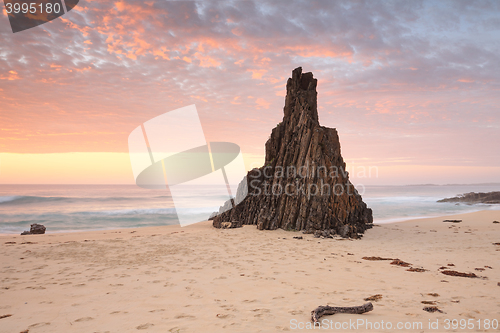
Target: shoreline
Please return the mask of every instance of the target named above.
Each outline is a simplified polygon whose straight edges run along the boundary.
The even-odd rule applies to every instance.
[[[381,219],[378,221],[374,221],[374,225],[385,225],[397,223],[403,223],[421,220],[430,219],[435,219],[451,217],[459,215],[467,214],[490,211],[500,211],[500,205],[496,205],[491,209],[484,209],[484,207],[479,207],[476,209],[469,211],[465,211],[454,214],[438,215],[429,215],[401,217],[390,218],[388,219]],[[51,232],[46,232],[45,236],[46,235],[52,235],[80,233],[93,232],[101,232],[118,231],[132,229],[154,228],[158,228],[174,226],[180,227],[180,224],[174,224],[172,225],[142,226],[138,227],[108,228],[110,229],[94,229],[72,230],[58,230]],[[0,237],[6,237],[20,235],[20,233],[0,233]],[[202,221],[194,224],[205,223],[209,220],[205,221]],[[29,230],[29,224],[23,230]],[[32,235],[26,235],[29,236],[34,236]]]
[[[315,238],[311,235],[281,230],[260,231],[251,225],[236,229],[214,229],[209,221],[184,227],[176,226],[147,227],[37,235],[16,235],[0,236],[0,282],[0,315],[13,315],[0,320],[0,327],[7,332],[20,332],[28,329],[30,333],[47,332],[135,332],[142,330],[149,332],[248,332],[293,331],[296,324],[309,322],[311,311],[320,305],[343,306],[360,306],[371,296],[382,295],[378,301],[372,301],[375,310],[362,315],[342,314],[324,317],[327,321],[340,322],[363,320],[373,322],[417,322],[428,325],[429,321],[439,321],[439,329],[421,329],[409,331],[448,331],[443,325],[446,319],[473,320],[476,326],[469,331],[485,331],[477,327],[477,321],[500,319],[500,305],[496,296],[500,290],[500,268],[498,262],[500,235],[500,225],[491,222],[500,220],[500,210],[485,211],[375,225],[359,240],[336,238]],[[409,267],[394,266],[388,260],[370,261],[366,257],[396,258],[408,263]],[[478,278],[466,278],[442,274],[443,268],[460,272],[477,274]],[[422,308],[436,306],[443,312],[428,313]],[[444,223],[443,219],[462,219],[461,223]],[[395,329],[372,330],[391,332]]]

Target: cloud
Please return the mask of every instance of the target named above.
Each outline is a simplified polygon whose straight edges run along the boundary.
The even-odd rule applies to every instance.
[[[240,144],[244,152],[261,155],[270,129],[281,120],[286,81],[293,68],[300,66],[306,71],[312,71],[318,79],[320,118],[323,124],[339,129],[344,152],[353,157],[387,158],[404,153],[408,162],[500,165],[500,157],[490,154],[492,142],[499,142],[500,104],[498,90],[500,74],[498,35],[500,31],[500,4],[494,0],[472,3],[459,1],[447,2],[420,1],[402,2],[374,1],[120,1],[86,1],[62,18],[22,33],[12,34],[6,17],[0,15],[0,124],[0,144],[4,152],[27,153],[85,151],[89,152],[108,151],[125,152],[128,133],[139,124],[169,110],[196,103],[209,140],[233,141]],[[464,161],[464,149],[470,158]]]

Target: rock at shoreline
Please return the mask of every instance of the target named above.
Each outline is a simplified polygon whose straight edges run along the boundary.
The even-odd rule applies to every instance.
[[[500,204],[500,192],[496,192],[478,193],[472,192],[456,196],[456,197],[442,199],[437,201],[438,202],[460,203],[473,204],[483,203],[484,204]]]
[[[24,235],[41,234],[45,234],[46,228],[46,227],[40,224],[31,224],[30,231],[25,231],[20,235]]]
[[[336,129],[320,126],[318,119],[316,81],[312,73],[303,73],[300,66],[292,72],[292,78],[288,79],[283,121],[274,128],[265,146],[266,154],[264,167],[251,170],[240,184],[240,187],[247,186],[248,196],[235,207],[212,218],[214,227],[220,228],[222,222],[235,221],[247,225],[256,225],[259,230],[272,230],[280,228],[286,230],[302,230],[307,233],[314,233],[318,231],[326,231],[330,234],[339,234],[343,237],[357,238],[359,234],[371,227],[373,222],[372,211],[368,208],[350,181],[344,160],[341,155],[339,138]],[[224,205],[232,205],[229,201]]]
[[[232,222],[221,222],[220,224],[220,228],[223,229],[230,229],[242,227],[242,224],[234,221]]]

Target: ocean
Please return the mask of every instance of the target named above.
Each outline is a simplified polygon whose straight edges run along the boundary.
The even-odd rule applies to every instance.
[[[96,230],[168,225],[178,224],[177,213],[172,198],[167,190],[149,190],[140,188],[134,185],[0,185],[0,234],[18,234],[25,230],[29,230],[30,224],[39,223],[47,226],[47,232],[62,232],[86,230]],[[491,209],[500,209],[500,205],[474,205],[447,203],[436,203],[439,199],[469,192],[481,192],[500,191],[500,183],[490,185],[441,185],[383,186],[367,186],[358,190],[369,207],[373,209],[374,223],[386,223],[410,219],[445,215]],[[217,211],[224,201],[224,197],[209,197],[214,187],[210,186],[201,187],[198,186],[176,196],[178,209],[184,214],[190,214],[202,221],[207,219],[212,212]]]

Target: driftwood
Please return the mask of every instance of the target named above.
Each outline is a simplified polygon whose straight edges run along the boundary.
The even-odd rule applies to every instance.
[[[412,265],[411,264],[403,261],[399,259],[396,259],[389,264],[394,265],[396,265],[404,267],[408,267]]]
[[[423,310],[427,312],[434,313],[434,312],[445,313],[437,307],[435,306],[432,306],[428,307],[424,307]]]
[[[451,270],[447,270],[445,271],[441,271],[441,273],[447,275],[451,276],[464,277],[471,278],[475,278],[479,277],[475,274],[473,273],[465,273]]]
[[[311,312],[311,320],[316,324],[322,316],[327,315],[332,315],[338,313],[361,314],[368,312],[373,310],[373,306],[371,302],[368,302],[361,306],[347,307],[338,307],[324,306],[320,306]]]
[[[389,260],[394,261],[392,260],[397,260],[399,259],[391,258],[387,258],[375,256],[369,256],[371,257],[364,256],[366,257],[362,257],[362,259],[372,261],[376,261]]]

